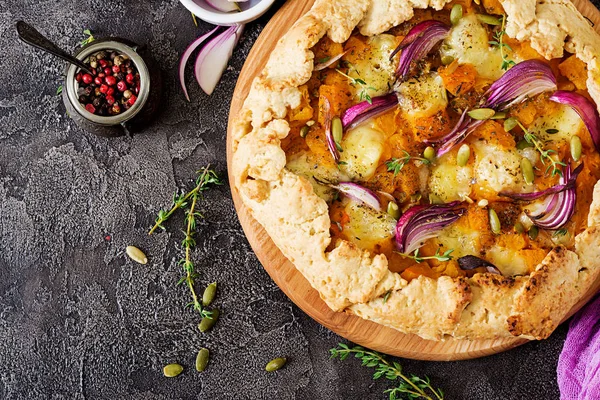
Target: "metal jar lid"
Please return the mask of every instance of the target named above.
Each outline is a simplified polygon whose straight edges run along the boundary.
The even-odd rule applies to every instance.
[[[82,61],[90,56],[102,50],[109,51],[115,51],[125,55],[131,59],[140,74],[140,88],[136,102],[127,110],[120,114],[112,116],[100,116],[89,112],[85,108],[79,101],[77,93],[80,84],[75,79],[78,67],[70,65],[67,71],[65,84],[68,98],[73,107],[81,116],[94,123],[106,126],[112,126],[121,124],[133,118],[144,106],[148,98],[150,90],[150,76],[148,68],[141,56],[131,47],[121,42],[110,40],[93,42],[75,55]]]

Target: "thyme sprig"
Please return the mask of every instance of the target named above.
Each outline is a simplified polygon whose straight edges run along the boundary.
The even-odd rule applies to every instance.
[[[494,40],[487,42],[495,47],[499,48],[502,59],[502,63],[501,66],[502,70],[508,70],[512,66],[516,64],[513,60],[509,59],[507,55],[504,50],[513,51],[511,47],[506,43],[504,43],[503,38],[506,33],[505,28],[506,19],[506,15],[504,13],[501,18],[501,26],[500,30],[494,33]]]
[[[404,153],[404,157],[397,158],[393,158],[385,162],[387,169],[387,171],[391,172],[393,171],[395,177],[399,173],[406,164],[411,160],[417,160],[422,162],[426,165],[431,164],[430,160],[420,157],[415,156],[411,156],[407,151],[403,151]]]
[[[562,176],[562,168],[567,165],[563,162],[558,160],[551,155],[558,153],[556,150],[548,149],[549,150],[544,149],[544,143],[534,134],[528,131],[522,124],[518,119],[516,121],[519,127],[523,130],[524,134],[524,138],[529,144],[533,145],[540,154],[542,163],[543,165],[547,166],[546,169],[545,174],[551,172],[551,176],[557,175]]]
[[[393,388],[387,389],[384,393],[388,394],[390,400],[398,400],[402,398],[413,399],[440,400],[444,400],[444,392],[440,389],[435,389],[431,384],[430,380],[426,375],[424,379],[414,375],[407,376],[403,373],[401,365],[397,362],[388,361],[385,356],[377,352],[366,349],[360,346],[355,346],[351,348],[347,344],[339,343],[337,347],[330,349],[331,358],[338,358],[343,361],[352,354],[362,361],[362,366],[375,369],[372,379],[380,379],[382,376],[391,381],[399,381],[397,386]]]
[[[454,258],[450,255],[455,249],[450,249],[446,251],[442,254],[440,254],[440,249],[438,248],[433,256],[419,256],[419,249],[416,249],[413,255],[408,254],[404,253],[398,253],[407,258],[413,259],[415,262],[420,263],[426,260],[435,259],[441,262],[449,261]]]
[[[338,69],[335,70],[349,80],[351,85],[355,86],[359,86],[361,89],[359,93],[359,101],[366,101],[370,104],[372,104],[372,99],[368,92],[377,90],[373,87],[368,85],[363,79],[359,78],[354,78],[350,76]],[[350,68],[353,68],[352,64],[348,63]],[[355,68],[356,73],[358,73]]]
[[[90,29],[86,29],[82,32],[87,36],[84,40],[83,39],[80,43],[81,46],[84,46],[94,41],[95,39]]]

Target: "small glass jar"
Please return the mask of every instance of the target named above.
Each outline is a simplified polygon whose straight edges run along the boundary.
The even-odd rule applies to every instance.
[[[162,91],[162,78],[159,70],[155,65],[149,54],[144,49],[136,44],[120,38],[97,39],[84,47],[74,56],[85,62],[91,56],[101,51],[116,52],[127,56],[135,66],[140,76],[140,86],[136,101],[130,108],[119,114],[108,116],[97,115],[90,112],[80,103],[78,94],[79,84],[75,77],[80,70],[76,65],[68,64],[62,98],[68,113],[78,126],[97,135],[107,137],[116,137],[140,131],[157,113]]]

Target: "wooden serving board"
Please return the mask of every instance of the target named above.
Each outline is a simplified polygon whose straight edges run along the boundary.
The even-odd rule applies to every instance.
[[[401,333],[393,329],[344,313],[333,312],[321,299],[318,293],[286,257],[282,254],[262,227],[252,216],[241,200],[229,168],[229,178],[234,203],[244,231],[254,251],[267,272],[288,297],[305,312],[319,323],[347,339],[363,346],[385,353],[406,358],[425,360],[456,360],[476,358],[497,353],[510,349],[527,342],[527,340],[514,338],[491,340],[449,340],[442,342],[425,340],[415,335]],[[230,166],[232,153],[231,127],[242,106],[251,86],[252,81],[262,70],[278,40],[284,35],[297,19],[310,9],[315,0],[288,0],[275,15],[264,29],[251,50],[239,77],[233,96],[230,110],[227,140],[227,161]],[[578,9],[593,22],[596,30],[600,33],[600,11],[588,0],[572,0]],[[584,305],[600,287],[598,281],[593,290],[571,311],[571,315]]]

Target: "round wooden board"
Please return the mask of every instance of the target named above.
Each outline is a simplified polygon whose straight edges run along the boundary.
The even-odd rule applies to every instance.
[[[476,358],[497,353],[510,349],[527,342],[527,340],[514,338],[491,340],[449,340],[442,342],[425,340],[415,335],[401,333],[397,331],[349,314],[333,312],[321,299],[316,291],[286,257],[282,254],[262,227],[251,215],[240,199],[239,194],[233,184],[234,180],[229,169],[229,178],[234,203],[242,226],[251,246],[265,269],[276,283],[296,305],[318,322],[333,331],[351,341],[375,350],[400,357],[424,360],[456,360]],[[255,76],[261,72],[270,54],[280,37],[284,35],[297,19],[310,9],[315,0],[288,0],[274,16],[262,32],[249,54],[239,77],[233,96],[230,110],[227,140],[227,160],[229,166],[231,161],[231,131],[232,123],[241,109]],[[600,33],[600,11],[588,0],[572,0],[577,8],[595,24],[596,30]],[[572,309],[570,316],[585,304],[600,287],[600,279],[586,297]]]

